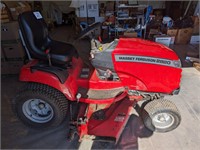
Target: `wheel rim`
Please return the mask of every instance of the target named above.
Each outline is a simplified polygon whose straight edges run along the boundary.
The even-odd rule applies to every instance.
[[[29,119],[34,122],[39,123],[46,123],[48,122],[53,118],[54,112],[51,106],[46,102],[40,99],[30,99],[26,101],[22,106],[22,110],[24,115]]]
[[[155,127],[155,128],[164,129],[171,127],[174,123],[175,119],[174,118],[171,114],[167,113],[158,113],[160,114],[156,114],[153,118],[152,121]]]

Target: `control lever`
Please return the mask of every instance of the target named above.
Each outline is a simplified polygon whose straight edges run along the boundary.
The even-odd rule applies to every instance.
[[[49,62],[49,66],[52,66],[50,53],[50,49],[46,49],[45,53],[47,54],[48,62]]]
[[[91,34],[92,35],[92,39],[94,43],[96,48],[98,49],[96,40],[95,39],[95,35],[93,31]]]
[[[102,42],[101,36],[98,36],[98,39],[101,44]]]

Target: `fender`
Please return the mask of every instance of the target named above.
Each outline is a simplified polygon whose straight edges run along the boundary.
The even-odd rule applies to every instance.
[[[61,83],[57,77],[53,74],[46,72],[37,70],[33,72],[31,71],[30,66],[34,65],[38,62],[35,60],[32,61],[22,67],[21,70],[19,80],[25,82],[35,82],[43,84],[45,84],[52,87],[56,89],[65,95],[68,100],[75,101],[76,99],[76,95],[78,88],[77,86],[76,79],[77,76],[75,75],[72,76],[70,72],[69,75],[67,79],[64,84]],[[79,74],[80,73],[76,70],[79,70],[79,67],[76,68],[73,73],[75,74]]]

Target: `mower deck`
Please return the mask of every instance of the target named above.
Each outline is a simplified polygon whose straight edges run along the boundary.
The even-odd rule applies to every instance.
[[[80,123],[79,128],[80,137],[80,141],[84,138],[88,138],[89,135],[91,135],[90,139],[96,140],[100,140],[106,138],[117,143],[122,132],[133,110],[133,106],[136,104],[136,100],[129,100],[128,98],[124,98],[124,99],[113,104],[109,106],[110,105],[104,105],[103,104],[101,108],[97,108],[100,107],[94,104],[92,104],[88,105],[85,116],[85,118],[90,118],[87,121]],[[82,115],[79,115],[79,118],[84,118]],[[84,109],[81,110],[85,111]]]

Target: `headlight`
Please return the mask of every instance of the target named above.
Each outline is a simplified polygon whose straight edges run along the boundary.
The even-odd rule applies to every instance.
[[[181,68],[182,64],[181,66],[181,62],[180,59],[176,61],[173,61],[174,66],[178,68]]]

